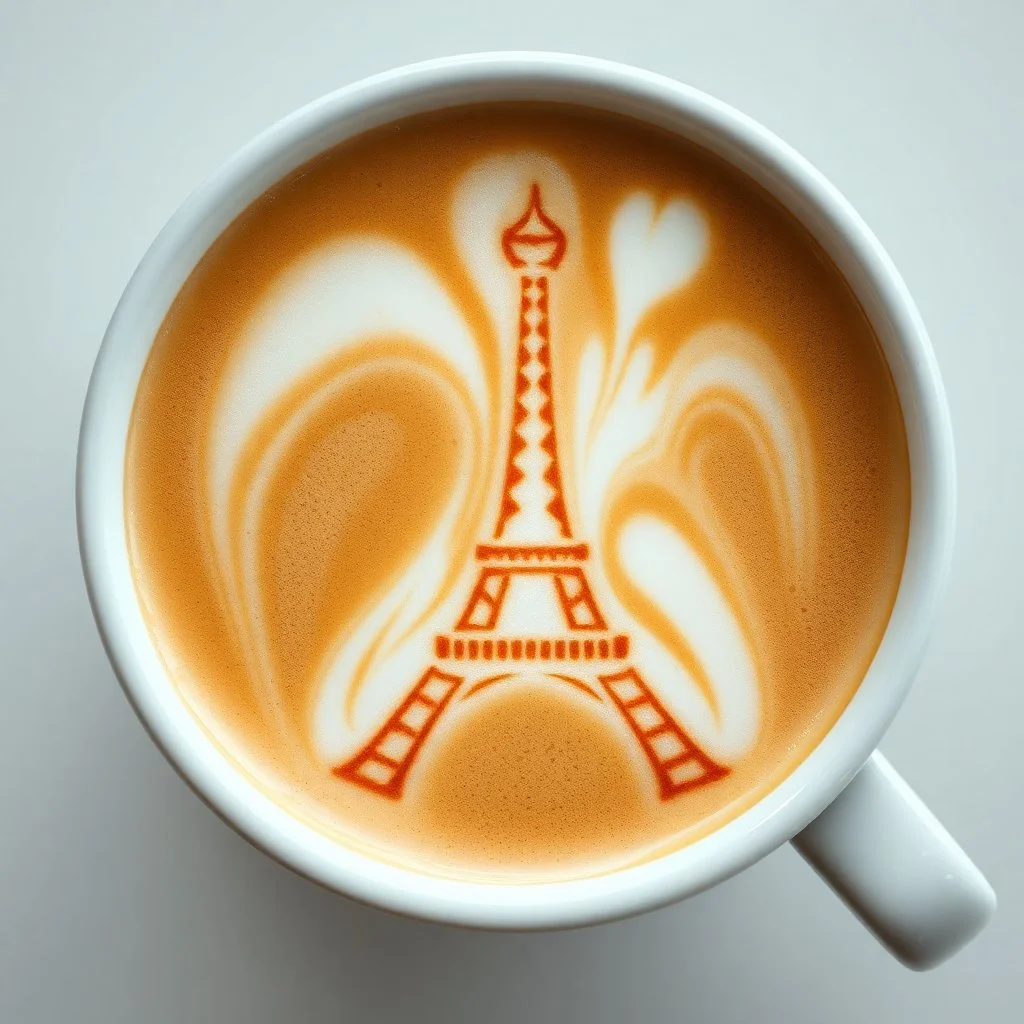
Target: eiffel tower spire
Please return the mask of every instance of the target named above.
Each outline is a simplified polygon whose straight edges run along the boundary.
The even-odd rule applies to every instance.
[[[521,271],[516,372],[513,381],[511,432],[501,502],[494,534],[496,540],[521,544],[551,544],[571,537],[559,466],[554,412],[550,336],[548,271],[556,271],[566,252],[566,237],[562,229],[543,211],[539,186],[533,184],[527,209],[502,235],[502,247],[509,265]]]

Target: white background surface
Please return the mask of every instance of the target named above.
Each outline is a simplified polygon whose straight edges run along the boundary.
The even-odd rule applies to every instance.
[[[579,1022],[1011,1022],[1024,1018],[1019,962],[1024,951],[1024,749],[1024,656],[1021,585],[1024,562],[1024,332],[1021,328],[1024,149],[1022,130],[1024,6],[1015,0],[862,0],[858,2],[589,0],[275,0],[99,0],[90,4],[0,0],[0,1020],[5,1024],[330,1021]],[[679,78],[740,107],[796,146],[846,193],[894,256],[929,325],[949,391],[959,452],[960,516],[952,579],[924,669],[883,748],[990,877],[1002,901],[997,920],[973,946],[935,973],[915,976],[890,959],[788,847],[710,893],[639,919],[570,933],[489,936],[403,920],[345,902],[290,874],[247,846],[198,802],[152,747],[114,681],[93,627],[80,574],[74,528],[73,473],[78,418],[92,361],[116,299],[149,242],[187,193],[249,137],[290,110],[337,86],[396,64],[463,50],[560,49],[624,60]]]

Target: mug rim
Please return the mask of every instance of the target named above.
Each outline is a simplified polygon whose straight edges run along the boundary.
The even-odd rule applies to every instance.
[[[923,323],[901,278],[877,240],[843,196],[799,154],[755,121],[693,87],[626,65],[570,54],[505,52],[453,56],[400,67],[331,92],[278,122],[232,156],[167,222],[135,271],[111,319],[89,384],[80,431],[76,491],[80,550],[89,598],[107,655],[132,706],[156,744],[193,790],[229,825],[276,860],[329,889],[390,910],[447,923],[494,928],[550,928],[594,923],[640,912],[698,893],[749,866],[800,831],[829,804],[868,759],[905,697],[923,654],[950,561],[955,515],[955,468],[949,413],[939,372]],[[717,153],[764,185],[819,239],[855,291],[882,342],[903,408],[910,454],[912,504],[907,553],[897,598],[879,647],[854,695],[831,729],[775,787],[724,825],[676,851],[601,875],[556,882],[499,883],[444,878],[393,865],[345,846],[297,819],[248,781],[217,748],[185,706],[148,636],[128,562],[123,485],[128,422],[142,368],[167,309],[208,246],[249,203],[294,168],[343,139],[415,112],[504,99],[554,100],[622,113],[668,128]]]

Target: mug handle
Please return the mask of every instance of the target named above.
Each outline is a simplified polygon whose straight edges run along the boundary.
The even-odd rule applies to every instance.
[[[892,954],[913,970],[927,970],[941,963],[969,942],[985,927],[996,909],[996,895],[987,880],[912,789],[878,750],[836,799],[792,841],[798,852]]]

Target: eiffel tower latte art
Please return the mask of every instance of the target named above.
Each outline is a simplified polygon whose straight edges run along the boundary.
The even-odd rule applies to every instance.
[[[563,492],[555,426],[549,306],[549,275],[557,270],[566,252],[566,233],[544,213],[539,186],[532,184],[528,209],[502,235],[503,255],[519,277],[518,341],[507,460],[493,542],[477,545],[476,556],[482,568],[453,633],[436,637],[436,656],[450,671],[431,666],[372,740],[335,774],[395,800],[401,796],[405,777],[434,726],[465,679],[462,662],[480,662],[485,670],[469,692],[515,678],[523,662],[541,665],[549,678],[571,684],[599,699],[597,692],[580,677],[582,668],[595,676],[631,727],[650,762],[663,799],[719,778],[726,772],[698,749],[627,661],[630,640],[625,634],[611,634],[594,598],[585,570],[590,548],[573,537]]]
[[[346,142],[269,190],[211,248],[168,313],[140,385],[125,470],[132,568],[154,638],[187,704],[228,758],[289,811],[345,844],[440,876],[576,878],[659,856],[725,823],[790,773],[844,709],[872,658],[896,597],[909,523],[909,469],[900,407],[879,345],[844,280],[795,220],[739,173],[695,147],[623,118],[537,103],[472,107],[419,116]]]

